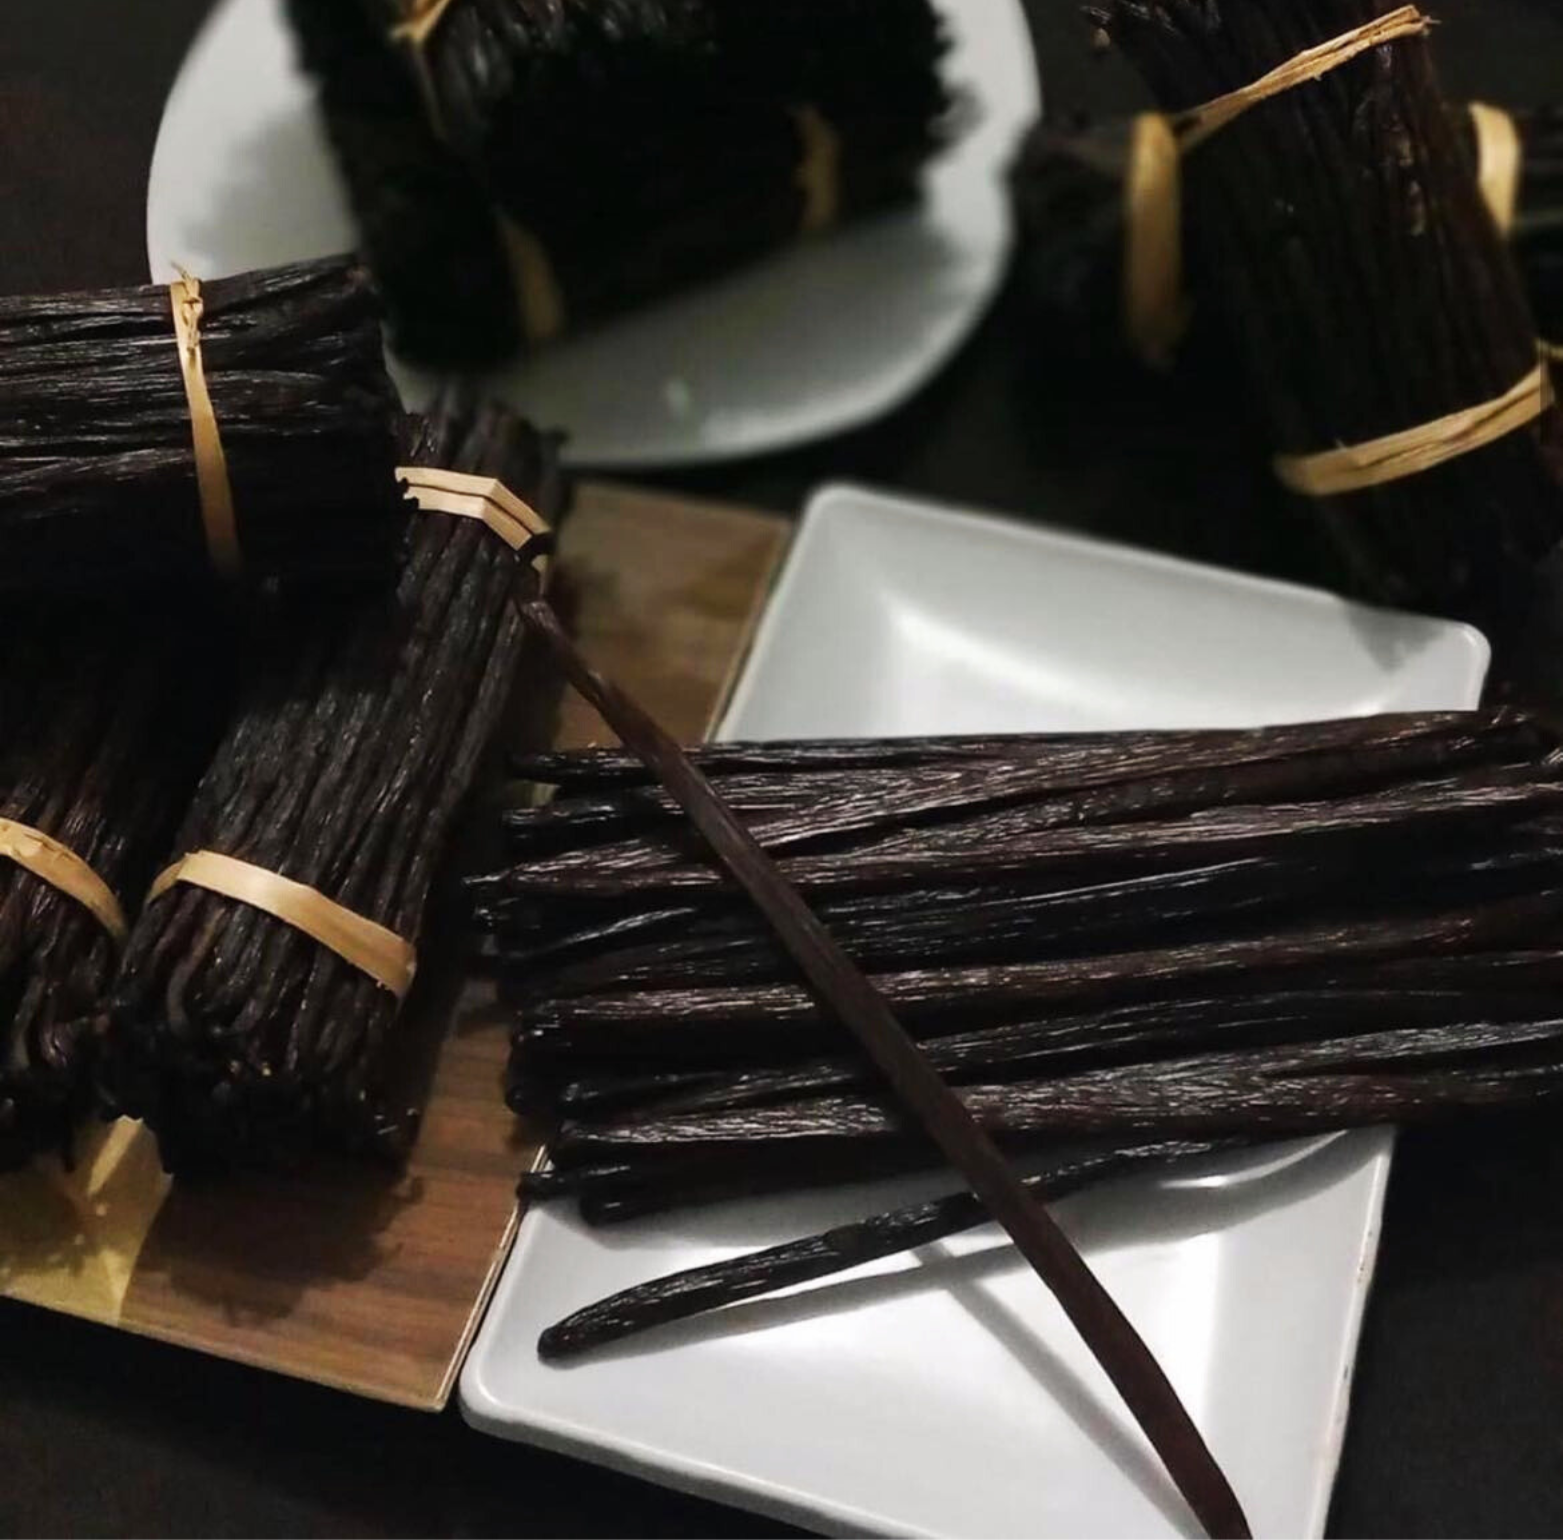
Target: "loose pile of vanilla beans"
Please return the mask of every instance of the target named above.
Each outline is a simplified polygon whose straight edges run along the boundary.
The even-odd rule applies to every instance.
[[[413,517],[403,573],[394,595],[365,596],[330,613],[308,604],[276,616],[254,650],[259,667],[216,753],[168,857],[207,848],[279,873],[416,942],[436,862],[510,696],[523,641],[511,595],[517,555],[479,520],[429,512]],[[381,1090],[398,1002],[388,991],[310,937],[259,910],[195,887],[177,885],[145,908],[130,937],[114,994],[111,1029],[117,1105],[150,1123],[170,1170],[289,1162],[317,1145],[398,1155],[414,1132],[416,1113],[387,1105]],[[561,498],[553,443],[498,407],[472,414],[444,409],[409,427],[406,462],[495,477],[551,519]]]
[[[393,335],[407,355],[427,362],[471,365],[493,361],[534,338],[518,309],[511,271],[513,234],[538,243],[571,328],[727,270],[797,239],[807,220],[799,170],[819,122],[830,135],[835,217],[851,218],[915,197],[919,170],[949,135],[950,99],[938,73],[946,41],[929,0],[633,0],[613,5],[506,0],[453,0],[417,49],[391,36],[411,8],[403,0],[288,0],[373,266],[388,296]]]
[[[14,606],[3,627],[5,669],[0,678],[0,816],[56,838],[87,862],[132,915],[189,797],[220,724],[226,652],[224,626],[197,607],[176,623],[111,606],[86,617],[73,615],[67,636],[52,608]],[[95,1024],[114,976],[118,944],[87,907],[16,863],[0,858],[0,1171],[47,1150],[68,1155],[72,1129],[93,1104],[98,1042]]]
[[[1077,119],[1066,123],[1040,122],[1027,134],[1011,170],[1010,183],[1020,239],[1019,270],[1037,334],[1053,352],[1062,347],[1082,357],[1126,356],[1124,321],[1125,176],[1130,139],[1128,122]],[[1563,107],[1513,111],[1523,155],[1515,222],[1508,235],[1542,336],[1563,338]],[[1474,163],[1476,137],[1468,109],[1454,107],[1456,134]],[[1210,343],[1218,354],[1207,371],[1234,390],[1233,359],[1223,353],[1219,336]],[[1202,273],[1186,274],[1197,317]]]
[[[1304,455],[1377,439],[1501,397],[1537,368],[1538,336],[1514,262],[1484,206],[1454,112],[1439,90],[1425,37],[1402,37],[1250,109],[1183,158],[1184,232],[1189,259],[1245,366],[1244,372],[1280,453]],[[1530,425],[1422,474],[1307,505],[1339,550],[1359,591],[1387,601],[1435,608],[1481,624],[1495,642],[1495,674],[1504,685],[1554,699],[1562,686],[1563,591],[1553,555],[1563,534],[1563,418],[1553,406]],[[1245,87],[1303,50],[1343,35],[1392,9],[1389,0],[1099,0],[1086,11],[1138,69],[1162,110],[1176,113]]]
[[[0,297],[0,590],[129,589],[154,581],[204,583],[211,573],[194,470],[190,410],[175,337],[169,288],[152,286],[34,297]],[[384,369],[378,300],[364,270],[348,259],[329,259],[204,282],[201,357],[227,461],[245,573],[254,582],[336,574],[389,576],[401,529],[394,475],[396,396]]]
[[[1241,1138],[1434,1117],[1563,1091],[1563,1017],[1552,995],[1563,974],[1563,758],[1548,720],[1501,708],[1249,731],[716,747],[694,756],[986,1124],[1014,1148],[1032,1153],[1089,1138],[1115,1147]],[[471,882],[518,1011],[510,1089],[513,1106],[557,1121],[551,1166],[533,1190],[576,1195],[599,1222],[691,1202],[925,1165],[930,1156],[739,895],[701,855],[667,802],[621,755],[598,752],[529,759],[520,771],[561,789],[552,802],[506,815],[513,865]]]

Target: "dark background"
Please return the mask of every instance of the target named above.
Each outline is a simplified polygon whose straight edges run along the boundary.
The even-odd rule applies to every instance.
[[[454,1409],[438,1419],[367,1403],[0,1302],[0,1531],[26,1533],[716,1535],[784,1532],[731,1511],[466,1431]],[[1382,1250],[1358,1366],[1350,1428],[1330,1527],[1338,1535],[1563,1533],[1563,1141],[1537,1122],[1484,1131],[1404,1136],[1392,1178]],[[871,429],[791,454],[659,480],[790,511],[824,478],[871,480],[1208,554],[1203,483],[1170,428],[1139,457],[1122,453],[1122,403],[1081,395],[1028,346],[1014,293],[1007,294],[954,366],[902,411]],[[144,182],[163,98],[207,0],[5,0],[0,29],[0,293],[143,280]],[[1440,0],[1438,50],[1451,93],[1522,103],[1563,98],[1563,7],[1554,0]],[[1138,92],[1120,65],[1092,59],[1072,0],[1028,0],[1052,106],[1118,109],[1138,104]]]

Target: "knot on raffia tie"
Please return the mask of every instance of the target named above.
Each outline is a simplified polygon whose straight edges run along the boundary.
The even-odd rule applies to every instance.
[[[242,560],[226,457],[205,374],[201,338],[205,304],[199,280],[179,268],[179,276],[169,287],[173,326],[189,416],[199,505],[204,535],[211,563],[220,576],[232,580],[242,576]]]
[[[42,831],[13,820],[0,818],[0,854],[72,899],[88,911],[108,933],[116,944],[123,943],[128,932],[125,916],[117,897],[95,870],[73,850]]]
[[[146,900],[151,904],[177,884],[192,885],[261,910],[304,934],[345,960],[401,1000],[411,987],[416,969],[416,951],[407,939],[331,899],[314,888],[247,862],[208,849],[188,854],[162,872],[155,880]]]
[[[1304,50],[1253,82],[1201,105],[1174,114],[1146,113],[1134,119],[1125,187],[1124,321],[1130,344],[1142,358],[1159,367],[1166,365],[1186,323],[1187,309],[1183,293],[1181,235],[1181,157],[1252,108],[1298,86],[1315,81],[1371,49],[1396,40],[1425,35],[1432,23],[1415,5],[1406,5],[1329,40]]]

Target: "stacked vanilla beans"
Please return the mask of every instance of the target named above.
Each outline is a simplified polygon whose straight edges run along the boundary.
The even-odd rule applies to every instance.
[[[302,601],[271,614],[251,650],[251,677],[167,856],[213,850],[283,875],[416,944],[435,868],[515,684],[523,634],[512,599],[518,571],[517,554],[480,520],[426,511],[414,517],[396,590],[331,607]],[[417,1112],[387,1099],[386,1079],[399,1001],[373,978],[278,917],[201,888],[178,884],[148,904],[130,936],[113,994],[112,1039],[115,1103],[154,1128],[165,1165],[176,1172],[290,1163],[319,1147],[396,1156],[406,1149]],[[552,443],[498,407],[473,412],[445,408],[409,425],[405,462],[496,478],[549,518],[561,497]]]
[[[197,605],[180,621],[146,614],[129,605],[100,606],[62,631],[58,606],[12,606],[0,628],[6,667],[0,673],[0,817],[58,839],[96,871],[125,912],[132,914],[186,804],[218,728],[225,702],[231,639],[220,619]],[[101,1043],[96,1018],[115,972],[119,940],[87,906],[8,858],[0,861],[0,1171],[48,1150],[69,1158],[72,1130],[91,1106]]]
[[[1095,123],[1083,120],[1038,123],[1025,138],[1009,174],[1021,242],[1019,261],[1023,287],[1037,335],[1052,353],[1064,349],[1081,357],[1124,360],[1130,345],[1125,329],[1125,179],[1130,148],[1130,123],[1111,120]],[[1507,234],[1541,334],[1549,338],[1563,337],[1563,108],[1515,109],[1511,114],[1520,144],[1521,166],[1513,225]],[[1237,360],[1225,346],[1218,322],[1197,323],[1203,274],[1197,269],[1186,275],[1192,332],[1187,347],[1203,337],[1212,356],[1202,360],[1203,371],[1235,392]],[[1474,169],[1478,149],[1470,110],[1453,107],[1455,134]],[[1219,305],[1213,297],[1203,302],[1205,310]]]
[[[169,288],[151,286],[46,296],[0,297],[0,592],[44,593],[97,588],[127,591],[153,583],[208,585],[212,570],[196,486],[189,401],[173,333]],[[200,351],[232,488],[243,571],[251,586],[332,576],[388,578],[400,533],[401,500],[393,479],[395,393],[384,370],[378,301],[363,268],[349,259],[329,259],[208,281],[201,288]]]
[[[229,708],[239,659],[238,595],[219,592],[197,483],[191,417],[168,287],[0,298],[0,588],[8,594],[0,627],[0,813],[7,853],[0,860],[0,1168],[52,1149],[69,1158],[73,1126],[96,1101],[95,1082],[108,1072],[103,1014],[124,934],[163,858]],[[400,540],[402,503],[395,481],[394,395],[383,369],[372,287],[356,263],[337,259],[211,282],[202,290],[201,363],[227,454],[246,592],[315,579],[386,578]],[[83,864],[93,902],[52,883],[74,860]],[[50,864],[48,840],[64,849]]]
[[[694,756],[988,1127],[1011,1149],[1037,1155],[1087,1138],[1115,1150],[1424,1119],[1551,1096],[1562,1090],[1563,762],[1548,720],[1506,710],[1384,717],[1263,730],[713,747]],[[517,1011],[510,1100],[558,1125],[540,1192],[575,1194],[598,1221],[732,1195],[927,1165],[933,1150],[896,1110],[837,1022],[803,989],[775,941],[632,762],[609,752],[532,759],[521,770],[559,788],[554,801],[507,815],[511,865],[472,884]]]
[[[950,98],[938,72],[946,42],[930,0],[639,0],[605,6],[585,0],[289,0],[288,7],[361,228],[362,244],[387,294],[393,339],[409,356],[428,363],[475,365],[731,269],[835,223],[914,199],[921,169],[950,133]]]
[[[1541,339],[1511,252],[1485,206],[1459,115],[1439,91],[1426,35],[1401,35],[1243,112],[1182,156],[1183,228],[1190,268],[1201,275],[1201,316],[1221,325],[1282,465],[1435,425],[1537,382]],[[1563,684],[1563,594],[1555,556],[1563,529],[1563,416],[1548,405],[1500,437],[1417,473],[1299,501],[1338,553],[1353,588],[1378,600],[1452,613],[1489,631],[1499,687],[1533,698],[1556,697]],[[1377,0],[1099,0],[1087,13],[1142,74],[1161,110],[1175,115],[1241,91],[1298,55],[1405,8]]]
[[[316,897],[415,945],[435,868],[516,679],[522,637],[511,589],[528,567],[482,519],[412,511],[395,470],[404,461],[495,478],[549,513],[560,501],[552,443],[504,412],[443,405],[426,420],[404,422],[383,367],[376,294],[359,265],[340,258],[201,284],[198,357],[221,442],[237,531],[237,571],[218,582],[210,490],[198,474],[193,426],[199,409],[176,343],[175,298],[165,287],[0,302],[0,564],[4,586],[26,587],[4,615],[6,664],[0,688],[0,986],[0,1164],[68,1146],[71,1126],[92,1108],[144,1117],[172,1170],[291,1162],[318,1146],[399,1153],[416,1121],[383,1090],[400,995],[282,918],[185,881],[158,888],[156,878],[187,855],[210,851],[315,890]],[[84,899],[46,882],[49,839],[96,875]]]
[[[520,343],[513,278],[489,199],[471,173],[432,131],[418,86],[399,50],[387,46],[382,19],[358,0],[286,0],[304,64],[316,84],[321,114],[353,208],[361,249],[372,266],[386,303],[390,340],[399,354],[432,365],[472,365],[513,353]]]

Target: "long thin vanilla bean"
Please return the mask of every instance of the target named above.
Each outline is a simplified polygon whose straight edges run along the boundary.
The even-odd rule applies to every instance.
[[[943,1239],[986,1222],[989,1215],[971,1193],[959,1192],[834,1228],[816,1235],[637,1285],[571,1314],[542,1334],[538,1348],[544,1359],[565,1360],[644,1331],[812,1281]],[[1047,1171],[1026,1181],[1039,1200],[1055,1201],[1081,1188],[1149,1168],[1165,1171],[1177,1162],[1200,1158],[1221,1147],[1213,1142],[1172,1141],[1083,1153],[1051,1163]]]

